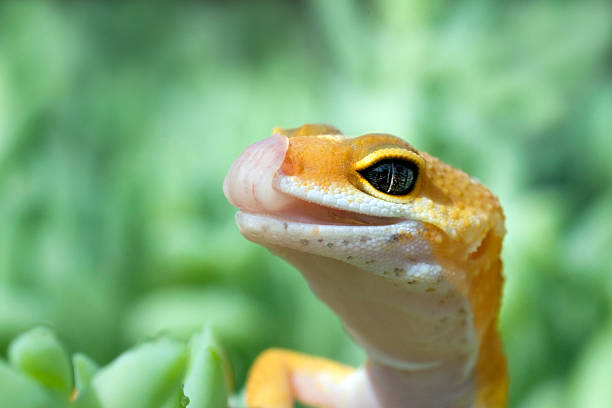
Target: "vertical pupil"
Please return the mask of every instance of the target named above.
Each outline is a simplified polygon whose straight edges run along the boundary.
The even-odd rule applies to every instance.
[[[418,167],[412,162],[406,160],[396,159],[382,160],[359,172],[374,188],[384,193],[392,195],[404,195],[410,193],[414,187],[418,173]]]

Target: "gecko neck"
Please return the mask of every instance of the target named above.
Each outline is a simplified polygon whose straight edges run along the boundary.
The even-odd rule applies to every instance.
[[[398,284],[389,279],[337,260],[284,248],[270,248],[273,252],[298,268],[309,284],[313,292],[338,315],[356,342],[363,347],[369,359],[365,367],[371,387],[384,408],[407,407],[406,401],[414,401],[414,407],[461,407],[461,401],[471,402],[474,392],[474,366],[477,352],[468,305],[464,298],[452,290],[433,292],[423,288]]]
[[[398,370],[370,360],[366,364],[365,369],[372,389],[381,407],[388,408],[412,408],[469,407],[474,399],[475,389],[475,377],[472,371],[468,375],[464,372],[465,362],[460,359],[455,361],[449,360],[433,368],[413,371]]]

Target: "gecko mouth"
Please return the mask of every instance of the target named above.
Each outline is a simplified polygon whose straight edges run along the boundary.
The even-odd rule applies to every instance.
[[[381,226],[398,224],[407,220],[395,217],[380,217],[368,215],[326,206],[294,198],[290,204],[285,206],[282,210],[271,212],[257,213],[253,213],[249,211],[242,211],[256,215],[270,217],[284,222],[317,225],[344,226]]]

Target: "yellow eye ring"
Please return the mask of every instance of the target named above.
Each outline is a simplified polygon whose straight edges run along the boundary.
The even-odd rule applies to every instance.
[[[423,176],[423,171],[425,164],[424,159],[416,153],[412,151],[400,148],[384,148],[371,153],[354,164],[354,183],[356,187],[368,194],[384,200],[401,204],[406,203],[419,192]],[[395,177],[395,166],[400,170],[406,188],[397,190],[393,188],[393,184]],[[387,177],[385,187],[375,186],[379,181],[376,177],[380,178],[381,173]],[[401,192],[406,190],[406,194]]]

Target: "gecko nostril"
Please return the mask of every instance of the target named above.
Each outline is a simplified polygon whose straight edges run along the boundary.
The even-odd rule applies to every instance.
[[[292,159],[289,154],[287,154],[280,168],[280,172],[284,175],[288,176],[292,176],[298,173],[297,167],[294,163]]]

